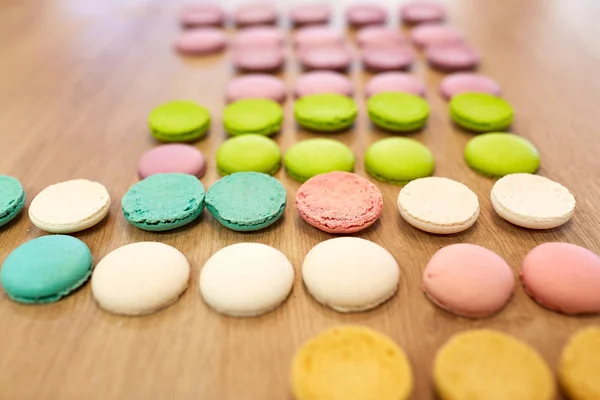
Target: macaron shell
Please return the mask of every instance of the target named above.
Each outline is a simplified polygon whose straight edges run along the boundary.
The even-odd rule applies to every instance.
[[[539,303],[547,308],[566,314],[587,314],[600,313],[600,257],[589,250],[569,243],[553,242],[540,245],[529,252],[523,261],[521,273],[521,279],[526,292]]]
[[[228,103],[249,98],[263,98],[272,100],[282,104],[285,100],[286,96],[286,91],[285,86],[282,80],[273,76],[265,74],[250,74],[234,78],[229,83],[226,90],[226,99]]]
[[[324,138],[317,138],[302,141],[297,143],[290,148],[284,157],[284,162],[287,174],[295,180],[303,182],[316,175],[335,171],[340,171],[353,172],[355,161],[354,155],[350,149],[342,143],[336,140]]]
[[[222,26],[225,18],[225,14],[222,8],[215,4],[191,4],[184,8],[180,16],[180,21],[182,26],[187,28],[192,27],[217,26]]]
[[[335,132],[349,128],[355,121],[358,111],[354,100],[342,95],[331,93],[322,93],[318,94],[308,95],[296,100],[294,107],[294,115],[297,122],[303,127],[314,131],[331,132]]]
[[[285,38],[283,31],[275,27],[263,26],[257,26],[243,29],[238,32],[233,42],[233,46],[280,46],[284,44]]]
[[[333,46],[318,46],[305,48],[305,46],[298,51],[298,60],[305,71],[306,70],[328,70],[344,72],[351,66],[352,60],[352,55],[348,49],[338,45]]]
[[[463,72],[459,72],[446,76],[440,84],[440,92],[445,99],[449,100],[454,96],[463,93],[485,93],[500,97],[501,91],[499,84],[491,78],[484,75],[473,73]]]
[[[295,94],[297,98],[302,97],[307,95],[323,93],[334,93],[346,96],[351,97],[353,93],[353,86],[350,80],[344,75],[340,73],[332,71],[314,71],[299,76],[296,83]]]
[[[0,175],[0,227],[5,225],[15,218],[20,213],[24,206],[26,197],[25,192],[20,182],[15,178],[5,175]]]
[[[595,400],[600,398],[600,381],[597,376],[597,372],[600,371],[600,340],[600,327],[589,327],[580,330],[573,335],[565,346],[562,352],[558,374],[561,386],[571,400]]]
[[[377,45],[373,46],[367,46],[362,50],[361,59],[365,69],[374,73],[397,70],[404,70],[409,68],[414,62],[414,56],[413,52],[408,46],[402,45]]]
[[[477,172],[490,177],[500,177],[515,173],[535,173],[538,169],[540,165],[540,160],[538,151],[529,141],[516,135],[506,133],[494,132],[480,135],[470,140],[465,147],[465,158],[468,165]]]
[[[273,175],[280,169],[281,163],[281,153],[276,142],[262,135],[253,135],[251,134],[234,137],[225,141],[220,147],[216,155],[217,167],[220,175],[226,175],[238,172],[254,171]]]
[[[425,97],[425,84],[415,76],[411,74],[399,72],[385,72],[375,76],[368,81],[365,87],[365,93],[368,98],[378,93],[385,92],[406,92]]]
[[[242,27],[261,25],[272,25],[276,24],[278,17],[278,13],[276,8],[272,4],[264,2],[250,2],[239,6],[235,11],[234,15],[234,19],[237,26]]]
[[[387,20],[387,12],[381,5],[370,3],[361,3],[357,4],[354,4],[348,7],[346,11],[346,18],[349,25],[353,27],[357,28],[369,25],[383,25]]]
[[[325,26],[311,26],[298,29],[295,33],[293,39],[295,46],[302,47],[308,47],[328,45],[336,45],[340,46],[344,44],[345,38],[342,32],[338,30]]]
[[[316,25],[329,23],[331,15],[331,9],[329,5],[317,3],[309,3],[305,4],[301,4],[293,6],[290,11],[289,17],[293,25],[298,26],[315,24]]]
[[[484,93],[465,93],[454,96],[450,102],[450,115],[456,124],[466,129],[476,132],[488,132],[501,131],[509,127],[513,121],[514,115],[514,111],[508,102],[495,96]]]
[[[191,141],[199,139],[205,135],[210,125],[210,115],[207,109],[192,101],[187,101],[172,101],[161,105],[153,109],[149,116],[149,127],[153,136],[159,140],[167,142]]]
[[[404,24],[418,24],[440,22],[444,20],[446,16],[446,10],[442,4],[428,1],[419,0],[403,4],[400,11],[401,19]]]
[[[206,173],[206,162],[202,153],[195,147],[183,144],[166,144],[154,148],[145,153],[140,160],[138,164],[138,176],[142,179],[155,174],[164,173],[181,173],[193,175],[200,178]]]
[[[433,24],[421,24],[413,29],[411,32],[411,39],[413,43],[419,47],[424,48],[432,45],[460,43],[464,41],[462,34],[454,28],[450,26],[435,23]]]
[[[223,112],[223,121],[226,132],[234,136],[245,134],[258,134],[267,136],[271,136],[279,132],[283,119],[283,110],[280,104],[274,101],[266,99],[250,98],[236,101],[228,105]]]
[[[181,33],[176,40],[174,44],[175,49],[182,54],[191,55],[204,55],[218,52],[222,50],[226,47],[227,41],[226,37],[220,29],[212,28],[194,28],[196,29],[187,30]]]
[[[359,46],[363,47],[367,46],[382,45],[390,45],[395,44],[399,45],[407,43],[401,32],[393,28],[378,26],[369,26],[359,30],[356,35],[356,40]]]
[[[273,73],[281,70],[285,63],[285,57],[281,46],[275,46],[244,46],[235,48],[232,53],[232,64],[240,71],[252,73]]]
[[[476,69],[480,63],[480,55],[475,49],[463,43],[456,44],[431,45],[427,47],[426,53],[427,61],[432,68],[442,72],[468,71]]]
[[[403,185],[412,180],[429,176],[433,173],[435,163],[432,153],[427,147],[412,139],[395,137],[380,140],[372,144],[367,150],[365,156],[365,170],[372,176],[379,180],[390,183]]]
[[[367,110],[370,119],[374,124],[383,129],[400,132],[410,132],[421,128],[426,124],[429,114],[429,107],[427,102],[419,96],[414,95],[410,93],[394,92],[383,92],[371,96],[367,101]]]

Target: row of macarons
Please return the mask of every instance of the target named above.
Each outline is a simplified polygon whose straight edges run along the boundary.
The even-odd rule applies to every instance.
[[[306,341],[296,352],[291,364],[291,390],[295,400],[332,399],[351,399],[406,400],[411,398],[414,386],[414,378],[409,356],[395,341],[382,333],[363,326],[346,325],[329,329]],[[496,399],[527,400],[554,400],[557,396],[557,389],[552,370],[532,345],[506,333],[489,329],[476,329],[456,333],[437,350],[433,363],[432,380],[439,400]],[[561,390],[572,400],[596,400],[600,398],[600,379],[598,379],[600,339],[600,327],[591,326],[579,330],[570,337],[564,347],[557,366],[558,380]]]

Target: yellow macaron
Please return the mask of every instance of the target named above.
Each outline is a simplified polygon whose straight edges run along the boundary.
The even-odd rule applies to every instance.
[[[447,341],[436,354],[433,374],[436,388],[441,400],[552,400],[556,394],[552,373],[540,355],[528,345],[507,334],[491,330],[484,329],[468,331],[457,334]]]
[[[588,327],[580,330],[573,335],[563,350],[559,367],[559,379],[562,387],[572,400],[600,400],[600,327]]]
[[[403,350],[388,337],[369,328],[357,326],[343,326],[324,331],[304,344],[295,355],[292,364],[292,390],[296,400],[403,400],[409,398],[413,387],[413,376],[409,362]]]

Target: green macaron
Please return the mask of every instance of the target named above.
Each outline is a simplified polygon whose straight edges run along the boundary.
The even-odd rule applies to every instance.
[[[5,175],[0,175],[0,227],[7,224],[19,214],[23,208],[25,203],[25,192],[20,182],[15,178]]]
[[[204,137],[209,128],[210,124],[210,116],[209,111],[205,108],[192,101],[172,101],[156,107],[150,114],[149,119],[149,126],[152,134],[156,139],[166,142],[188,142]]]
[[[236,101],[229,104],[225,109],[223,115],[223,120],[225,131],[233,136],[248,134],[255,134],[267,136],[271,136],[280,131],[283,119],[283,110],[280,104],[272,100],[257,98],[249,98]]]
[[[355,158],[351,150],[344,144],[336,140],[325,138],[316,138],[299,142],[292,146],[285,155],[284,160],[285,169],[290,177],[300,182],[304,182],[314,176],[325,173],[336,171],[342,171],[351,172],[354,170]]]
[[[394,137],[380,140],[368,147],[365,157],[365,166],[367,173],[381,181],[402,185],[407,183],[412,180],[429,176],[434,172],[434,159],[432,153],[427,147],[415,140],[401,137]]]
[[[271,175],[275,174],[279,170],[281,163],[281,153],[276,142],[262,135],[249,134],[234,137],[227,140],[221,145],[216,155],[217,167],[219,174],[223,176],[238,172],[252,171],[265,173]]]
[[[23,244],[10,253],[4,262],[0,271],[0,280],[5,291],[10,298],[21,303],[48,303],[55,302],[73,291],[84,283],[89,277],[92,271],[92,255],[87,245],[79,239],[65,235],[51,235],[36,238]]]
[[[518,173],[535,173],[538,169],[540,165],[540,158],[537,150],[532,143],[523,138],[513,134],[494,132],[480,135],[470,140],[465,147],[465,158],[468,165],[476,171],[486,176],[493,177],[501,177],[509,174]]]
[[[383,129],[395,132],[411,132],[422,128],[426,124],[429,114],[429,107],[426,101],[419,96],[410,93],[398,92],[381,92],[370,97],[367,103],[368,115],[372,122],[377,126]]]
[[[196,176],[179,173],[165,173],[152,175],[135,184],[130,188],[122,199],[122,210],[126,219],[137,228],[148,231],[164,231],[174,229],[186,225],[200,216],[204,207],[205,197],[204,187]]]
[[[211,215],[226,228],[236,231],[255,231],[268,227],[274,223],[283,215],[286,205],[286,191],[283,185],[276,179],[266,174],[255,172],[239,172],[224,177],[211,186],[207,192],[206,199],[206,206]]]
[[[296,100],[294,107],[294,115],[299,125],[307,129],[320,132],[335,132],[345,130],[352,126],[357,116],[357,108],[353,99],[343,95],[331,93],[323,93],[319,94],[307,95]]]
[[[454,96],[450,102],[450,116],[456,124],[468,130],[476,132],[491,132],[504,130],[510,126],[513,121],[514,113],[512,108],[508,102],[501,98],[485,93],[462,93]]]

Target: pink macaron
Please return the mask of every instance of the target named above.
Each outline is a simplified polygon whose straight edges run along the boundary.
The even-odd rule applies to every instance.
[[[504,259],[495,253],[483,247],[471,244],[461,243],[444,247],[437,251],[430,260],[423,273],[423,288],[428,298],[435,304],[441,308],[457,315],[474,318],[489,316],[498,312],[505,306],[511,297],[515,286],[515,279],[511,269]]]
[[[369,46],[364,48],[361,53],[361,60],[366,70],[377,73],[381,72],[397,70],[404,70],[409,68],[414,62],[414,54],[411,48],[405,45],[380,45],[378,46]]]
[[[358,175],[347,172],[332,172],[321,174],[307,180],[299,189],[296,195],[296,204],[298,212],[303,219],[312,226],[329,233],[346,234],[360,231],[372,225],[380,216],[383,206],[383,197],[378,188],[368,180]]]
[[[155,174],[164,173],[181,173],[193,175],[200,178],[206,173],[206,162],[204,156],[199,150],[192,146],[184,144],[165,144],[154,148],[145,153],[139,161],[138,166],[138,176],[142,179]]]
[[[423,24],[414,28],[410,34],[412,42],[418,47],[425,48],[432,45],[449,44],[460,43],[464,41],[463,35],[454,28],[450,26],[438,24]]]
[[[265,98],[282,103],[285,101],[286,93],[285,86],[282,80],[273,76],[265,74],[250,74],[248,75],[240,76],[232,79],[229,83],[226,90],[226,98],[227,102],[231,102],[248,98]]]
[[[439,3],[423,0],[418,0],[416,1],[412,1],[403,5],[400,10],[400,16],[403,23],[410,25],[425,23],[429,23],[440,22],[444,20],[446,16],[446,11],[443,5]]]
[[[461,72],[449,75],[442,80],[440,84],[440,92],[445,99],[449,100],[455,95],[463,93],[485,93],[497,96],[500,96],[501,92],[499,84],[491,78],[481,74],[471,73],[459,73]]]
[[[344,72],[352,65],[352,56],[349,49],[343,46],[316,46],[318,47],[301,48],[299,49],[298,60],[305,71],[306,70],[330,70]]]
[[[298,98],[306,95],[322,93],[334,93],[344,95],[350,97],[353,95],[353,87],[351,81],[344,75],[340,73],[332,71],[316,71],[306,73],[298,77],[295,89],[295,94]]]
[[[424,97],[426,89],[424,83],[417,77],[408,73],[396,72],[385,72],[375,76],[368,81],[365,87],[365,93],[368,98],[375,94],[383,92],[405,92],[410,93]]]
[[[234,13],[234,18],[236,25],[242,27],[260,25],[273,25],[277,23],[278,15],[278,11],[272,4],[264,2],[258,2],[256,3],[249,3],[243,4],[236,9]]]
[[[480,56],[478,52],[469,45],[462,43],[458,43],[454,44],[445,44],[428,46],[426,52],[426,58],[429,65],[432,68],[442,72],[447,72],[468,71],[476,69],[480,62]]]
[[[529,252],[522,263],[521,278],[524,288],[529,295],[540,304],[549,309],[568,314],[587,314],[600,313],[600,256],[585,248],[573,244],[560,242],[543,243]]]
[[[309,26],[298,29],[294,35],[294,45],[301,48],[306,48],[315,46],[344,45],[345,41],[344,35],[341,31],[325,26]]]
[[[275,72],[279,71],[283,68],[285,60],[284,53],[280,46],[245,46],[241,47],[236,47],[232,54],[232,60],[234,67],[241,71],[254,73],[265,72]]]
[[[204,55],[214,53],[221,51],[225,48],[227,41],[225,35],[220,29],[212,28],[196,28],[182,32],[176,40],[174,44],[175,49],[180,53],[188,55]]]
[[[219,5],[207,3],[209,4],[192,4],[185,6],[180,15],[180,22],[183,27],[194,27],[217,26],[221,26],[224,24],[225,14],[223,10]]]
[[[251,27],[240,30],[233,41],[233,45],[237,47],[250,46],[280,46],[284,44],[285,38],[283,31],[275,27],[263,26],[258,26],[256,27]]]
[[[400,45],[406,43],[406,37],[399,31],[393,28],[378,26],[369,26],[359,30],[356,36],[356,40],[359,46],[363,47],[368,46],[393,45]]]
[[[329,22],[331,15],[331,9],[327,4],[317,3],[308,3],[294,6],[291,8],[289,16],[293,25],[297,26],[312,25],[325,24]]]
[[[348,7],[346,11],[346,19],[349,25],[355,28],[363,27],[369,25],[382,25],[386,23],[388,14],[385,8],[377,4],[371,3],[357,3],[359,4],[354,4]]]

